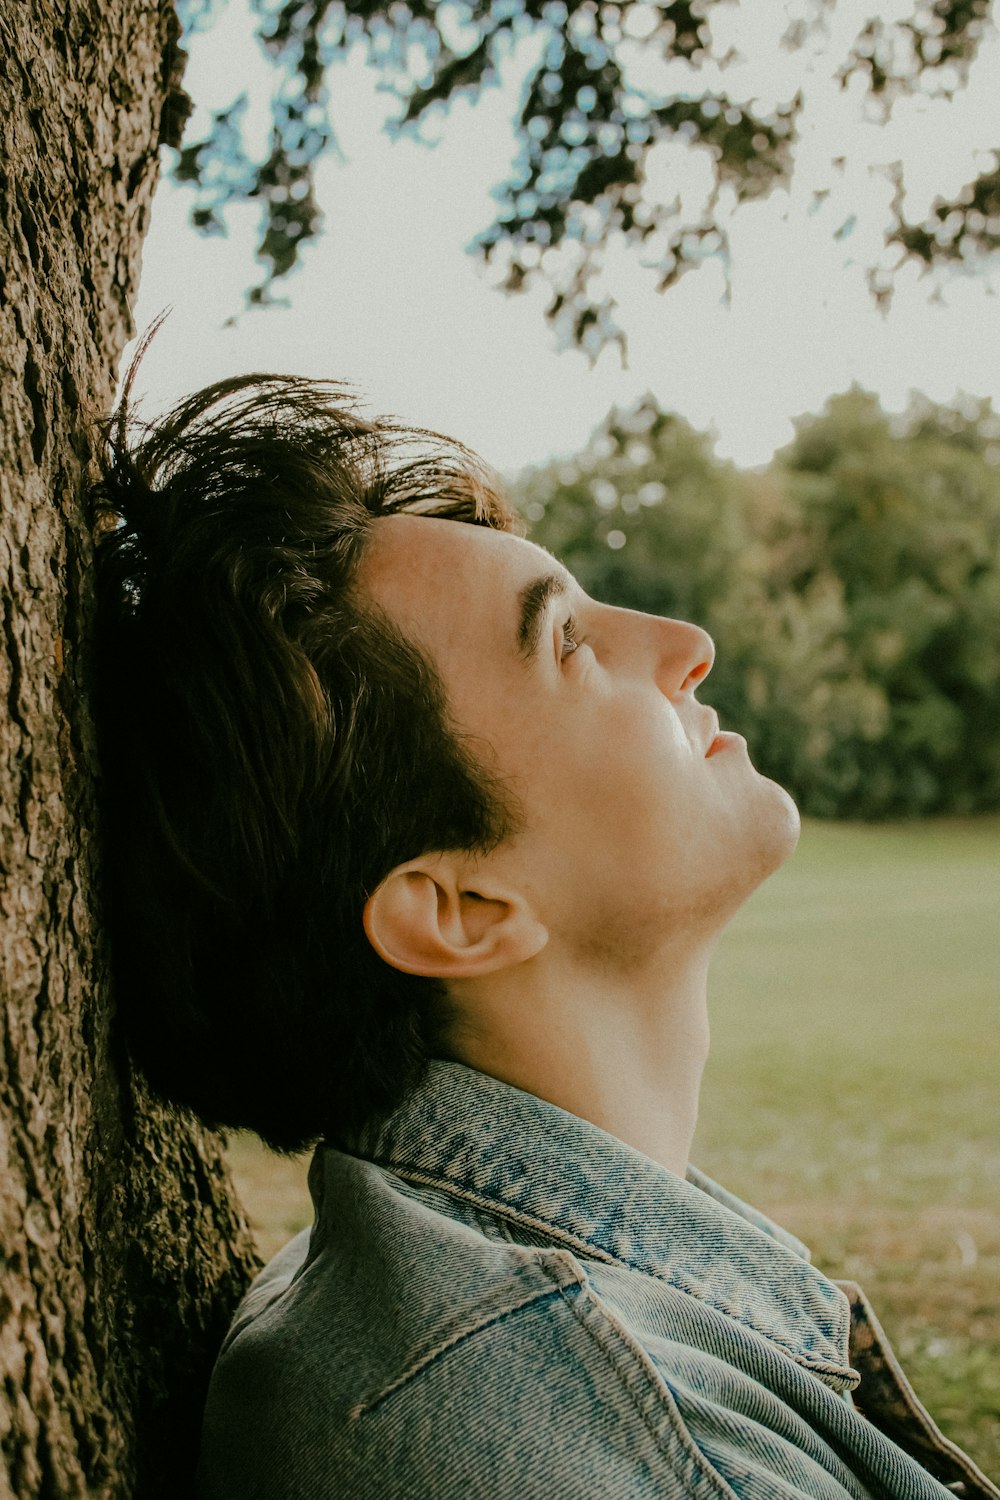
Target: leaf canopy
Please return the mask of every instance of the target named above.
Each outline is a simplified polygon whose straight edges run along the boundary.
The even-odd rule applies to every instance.
[[[523,71],[522,99],[514,123],[517,151],[512,174],[496,188],[497,214],[476,239],[477,254],[500,265],[502,287],[514,292],[537,280],[549,288],[548,314],[565,340],[597,352],[619,334],[612,297],[599,283],[608,246],[624,240],[651,265],[662,290],[710,255],[728,262],[727,222],[735,206],[789,182],[804,94],[774,100],[746,96],[747,59],[723,40],[732,0],[401,0],[345,4],[340,0],[251,0],[259,38],[276,71],[268,150],[254,155],[244,140],[245,94],[214,115],[207,134],[179,149],[173,177],[196,188],[192,221],[206,233],[224,232],[227,205],[259,200],[262,214],[258,251],[265,277],[247,293],[251,305],[273,302],[275,285],[297,265],[303,246],[322,231],[323,216],[314,191],[316,163],[336,145],[329,108],[336,95],[336,63],[357,45],[400,100],[394,130],[417,132],[429,115],[463,96],[474,100],[515,61]],[[918,92],[949,97],[961,88],[990,23],[990,0],[914,0],[910,13],[892,21],[875,11],[860,20],[835,66],[843,90],[861,82],[872,110],[888,116],[898,98]],[[895,272],[905,260],[928,266],[969,264],[1000,249],[1000,152],[987,152],[977,177],[952,197],[940,197],[918,224],[905,220],[901,169],[894,163],[898,191],[882,259],[868,269],[873,295],[889,299]],[[652,189],[647,169],[653,149],[667,144],[702,154],[712,183],[700,212]],[[835,26],[839,0],[819,0],[787,23],[780,46],[794,57]],[[179,11],[188,33],[211,23],[218,0],[180,0]],[[651,59],[659,85],[649,84]]]

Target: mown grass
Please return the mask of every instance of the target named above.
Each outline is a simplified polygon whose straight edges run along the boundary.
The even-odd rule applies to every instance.
[[[801,1235],[825,1271],[858,1280],[869,1293],[921,1397],[944,1429],[995,1476],[1000,1468],[1000,819],[885,826],[807,824],[796,857],[755,896],[720,945],[712,983],[713,1049],[705,1080],[695,1157],[703,1168]]]
[[[1000,818],[888,826],[807,823],[796,857],[752,899],[720,943],[712,980],[713,1052],[705,1080],[694,1158],[702,1168],[809,1242],[822,1269],[859,1281],[867,1290],[921,1397],[943,1427],[994,1478],[1000,1468]],[[230,1159],[262,1253],[268,1255],[311,1218],[304,1184],[305,1164],[273,1158],[248,1137],[232,1141]]]

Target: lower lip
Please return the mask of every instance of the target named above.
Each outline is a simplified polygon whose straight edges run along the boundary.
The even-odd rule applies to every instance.
[[[720,732],[715,737],[707,750],[705,758],[709,758],[728,749],[732,749],[740,747],[746,748],[746,741],[741,735],[731,732]]]

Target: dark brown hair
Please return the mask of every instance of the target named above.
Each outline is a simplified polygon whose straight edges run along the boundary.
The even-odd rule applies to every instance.
[[[376,518],[407,511],[510,530],[516,522],[486,468],[460,444],[386,420],[365,420],[349,388],[285,376],[252,375],[222,381],[190,397],[154,424],[140,422],[130,406],[134,364],[108,432],[95,499],[98,590],[98,704],[111,931],[119,1025],[132,1055],[157,1091],[214,1124],[251,1127],[277,1149],[293,1150],[322,1135],[335,1140],[401,1101],[440,1042],[448,1015],[441,985],[390,969],[370,948],[361,926],[364,901],[396,863],[431,850],[492,848],[514,828],[513,802],[449,724],[447,699],[433,664],[352,586]]]

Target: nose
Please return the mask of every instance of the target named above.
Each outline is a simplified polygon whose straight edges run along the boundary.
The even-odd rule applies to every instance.
[[[664,695],[670,697],[688,691],[693,692],[711,670],[715,657],[715,647],[712,637],[701,627],[693,623],[667,618],[655,618],[658,640],[657,683]]]

